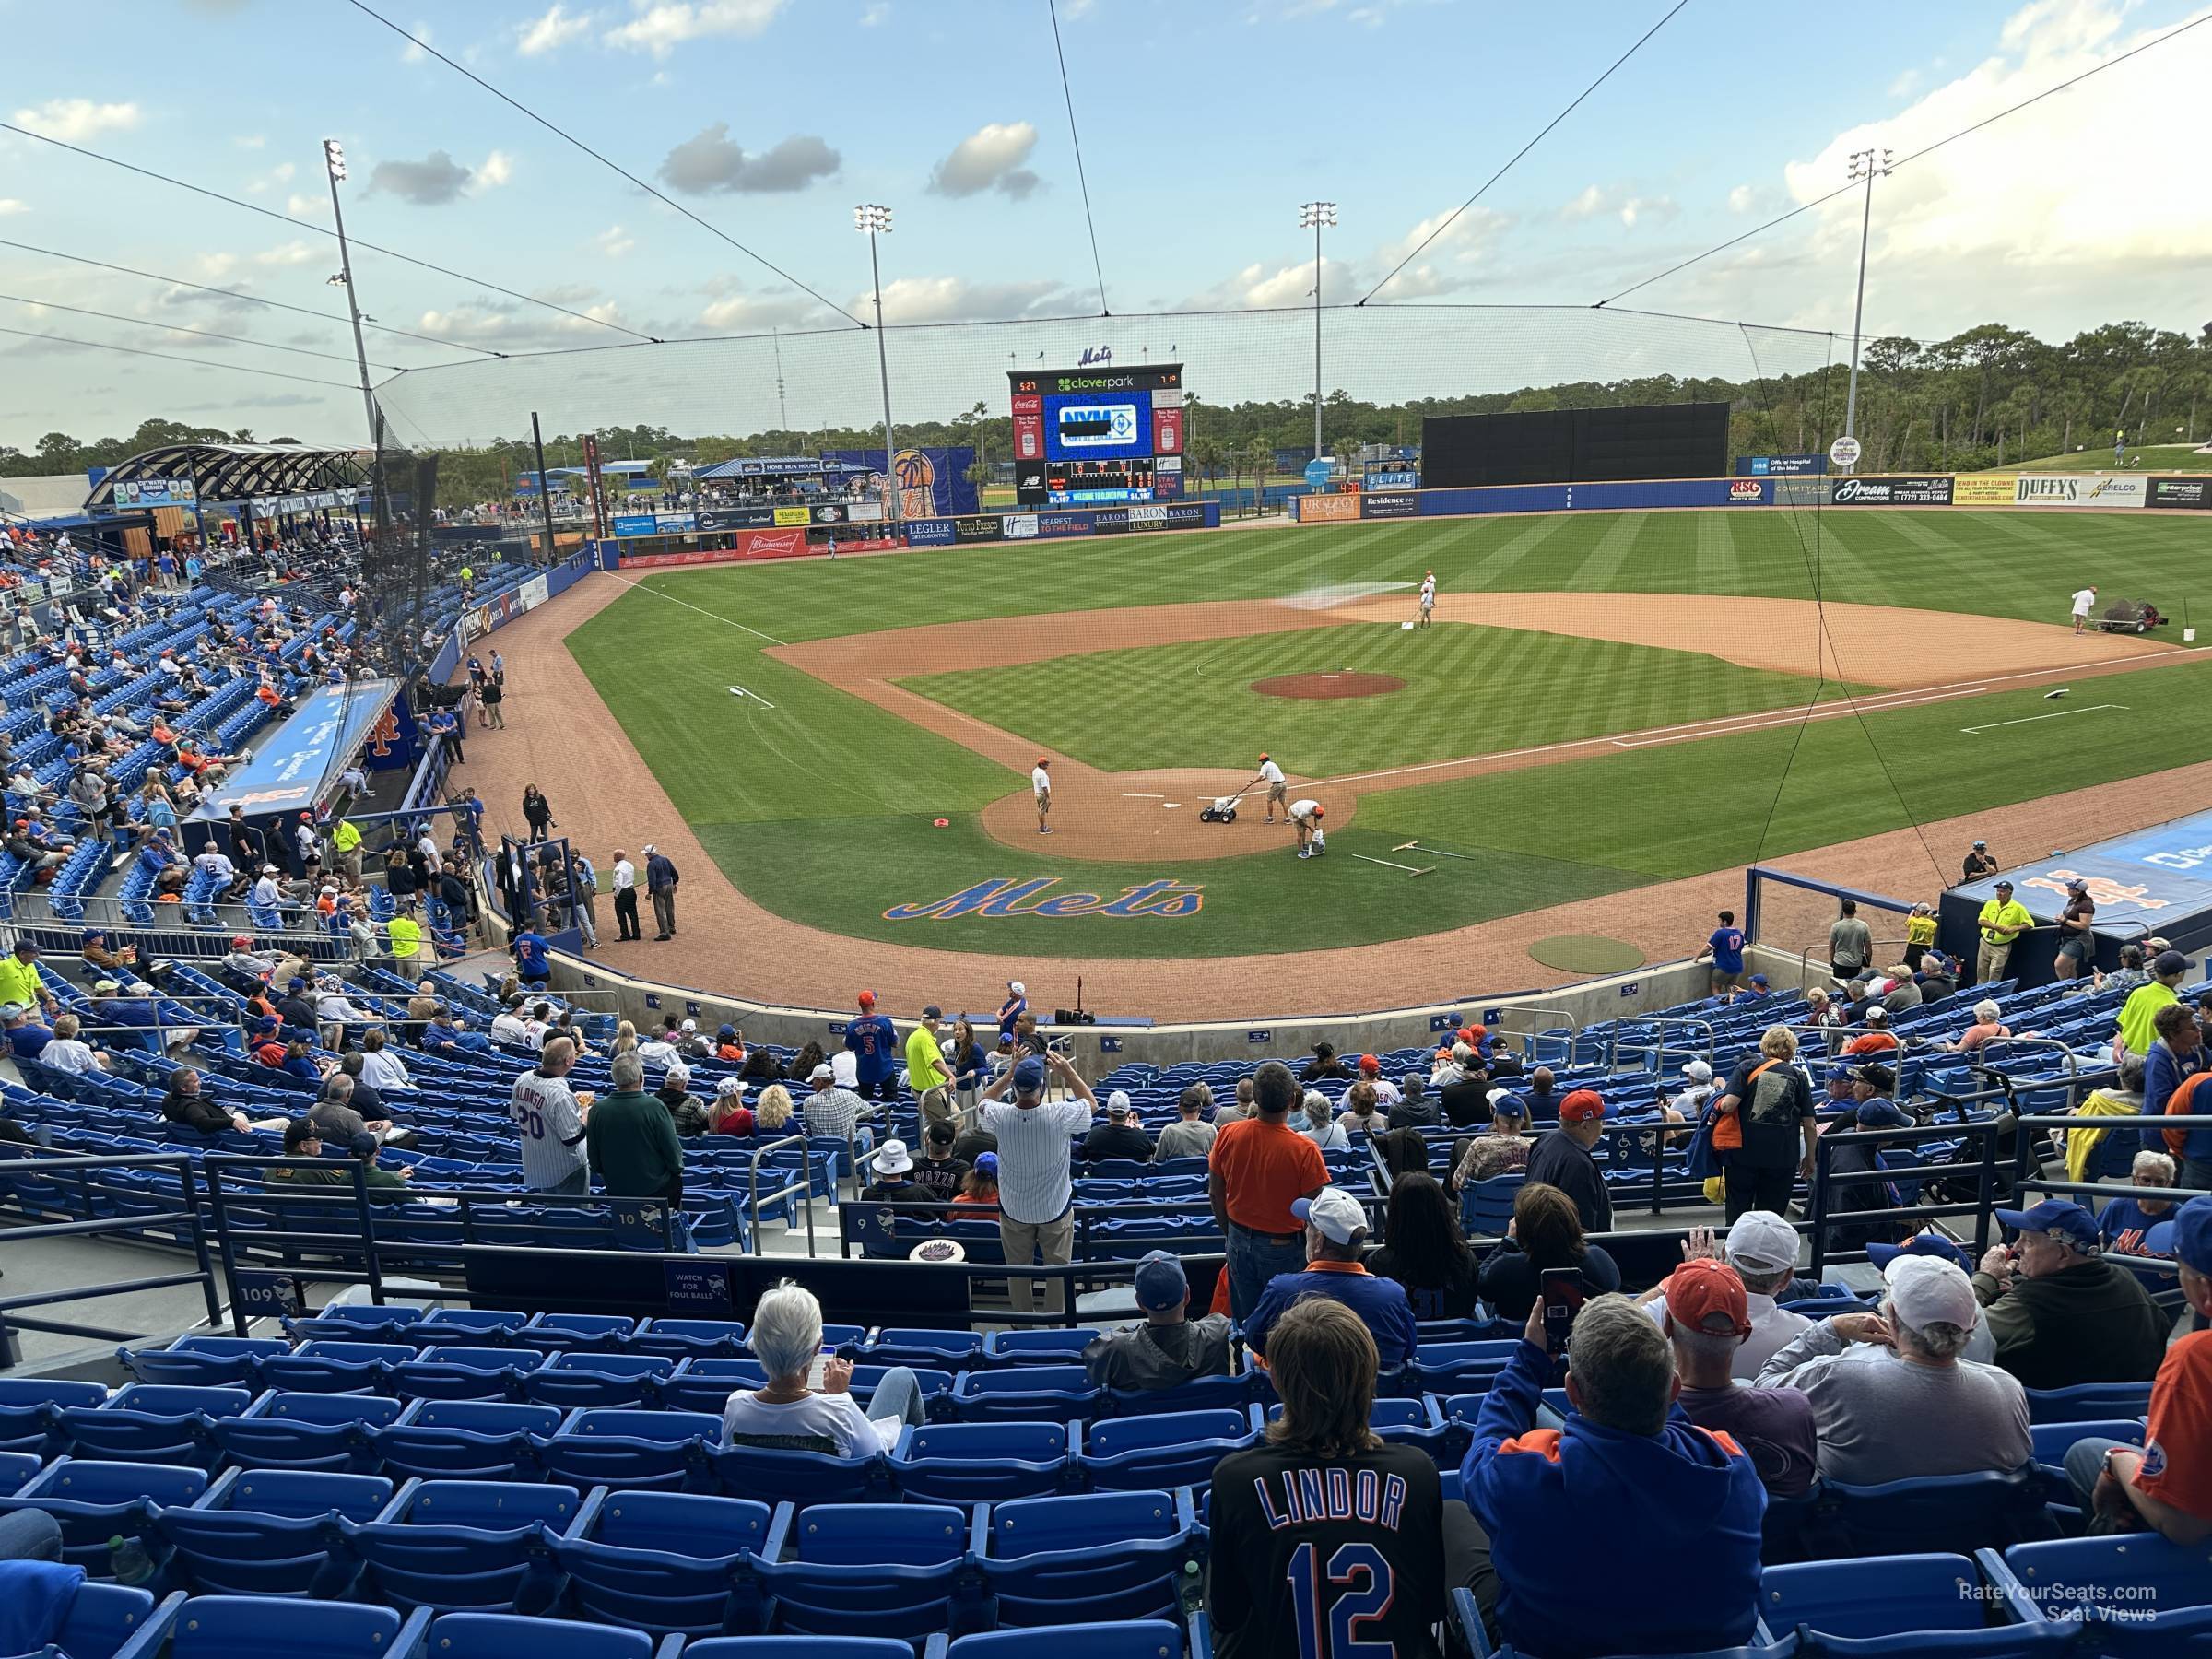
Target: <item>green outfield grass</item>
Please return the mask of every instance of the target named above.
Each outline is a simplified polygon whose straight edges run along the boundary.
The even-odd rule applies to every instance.
[[[1813,678],[1749,669],[1707,655],[1543,632],[1448,624],[1410,631],[1381,623],[1115,651],[1055,661],[1043,674],[1031,665],[920,677],[900,682],[912,690],[1109,771],[1247,763],[1264,749],[1302,776],[1314,777],[1501,750],[1803,704],[1816,694]],[[1382,673],[1406,681],[1404,689],[1371,698],[1306,701],[1254,692],[1251,685],[1277,676],[1333,672]]]
[[[1121,869],[1000,847],[975,825],[982,806],[1022,784],[1015,774],[774,661],[742,623],[783,641],[952,620],[1198,600],[1286,596],[1335,582],[1413,581],[1432,565],[1444,590],[1751,594],[1843,599],[2057,621],[2080,581],[2212,618],[2202,524],[2190,515],[1758,511],[1485,519],[1142,537],[700,571],[654,577],[569,637],[571,649],[677,806],[736,885],[771,911],[860,937],[1075,956],[1260,953],[1395,937],[1877,832],[1908,822],[1888,777],[1923,820],[2212,758],[2212,735],[2185,715],[2207,684],[2194,662],[2089,681],[2066,706],[2023,692],[1807,725],[1784,784],[1793,727],[1374,795],[1331,843],[1340,854],[1418,837],[1487,858],[1410,884],[1341,855],[1301,865],[1289,855]],[[943,899],[987,877],[1058,877],[1065,890],[1113,893],[1159,877],[1205,887],[1205,910],[1186,920],[1092,916],[887,923],[887,908]],[[1554,672],[1541,660],[1473,709],[1451,752],[1504,748],[1496,733],[1553,720],[1598,732],[1668,724],[1656,706]],[[1174,759],[1237,767],[1253,748],[1231,698],[1208,698],[1194,675]],[[1171,705],[1163,690],[1136,712],[1104,683],[1081,726],[1103,742],[1147,736],[1140,765],[1165,763],[1144,724]],[[1008,709],[1007,724],[1041,733],[1061,671],[1094,672],[1065,662],[1030,673],[1036,703]],[[1958,729],[2095,701],[2129,707],[1966,736]],[[1348,743],[1406,694],[1337,706],[1356,717],[1315,742]],[[1219,756],[1183,750],[1210,730],[1234,747]],[[1331,705],[1276,702],[1274,713],[1334,715]],[[1051,740],[1077,747],[1077,729],[1062,722]],[[1209,682],[1241,697],[1249,675]],[[777,706],[728,695],[740,683]]]

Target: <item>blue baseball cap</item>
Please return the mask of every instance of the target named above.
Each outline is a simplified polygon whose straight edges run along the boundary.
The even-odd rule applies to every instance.
[[[2145,1242],[2151,1254],[2171,1256],[2200,1274],[2212,1275],[2212,1197],[2199,1196],[2182,1206],[2171,1220],[2161,1222],[2148,1230]]]
[[[1018,1062],[1013,1070],[1014,1086],[1018,1092],[1025,1094],[1038,1093],[1043,1089],[1046,1078],[1046,1069],[1041,1060],[1030,1054]]]
[[[1926,1231],[1915,1235],[1902,1244],[1869,1243],[1865,1247],[1870,1263],[1878,1269],[1886,1270],[1892,1262],[1901,1256],[1924,1255],[1949,1262],[1970,1273],[1974,1269],[1971,1260],[1962,1248],[1940,1233]]]
[[[1153,1251],[1141,1259],[1135,1271],[1133,1285],[1138,1308],[1147,1312],[1159,1312],[1185,1306],[1189,1297],[1188,1280],[1180,1260],[1170,1252]]]
[[[2025,1210],[1995,1209],[1993,1213],[1998,1223],[2025,1234],[2037,1233],[2053,1238],[2083,1254],[2100,1255],[2103,1243],[2095,1219],[2084,1206],[2064,1199],[2047,1199]]]
[[[1856,1124],[1860,1129],[1911,1127],[1914,1121],[1890,1100],[1877,1098],[1861,1102],[1856,1113]]]
[[[978,1154],[971,1168],[990,1175],[995,1180],[999,1168],[999,1158],[995,1152],[986,1151]]]

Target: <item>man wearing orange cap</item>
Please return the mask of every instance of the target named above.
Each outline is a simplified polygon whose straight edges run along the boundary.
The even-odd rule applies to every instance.
[[[856,1082],[854,1090],[863,1100],[889,1100],[897,1093],[897,1068],[900,1047],[892,1021],[877,1012],[875,993],[863,990],[857,996],[858,1017],[847,1024],[843,1047],[854,1055]]]
[[[1263,752],[1259,757],[1259,771],[1254,779],[1243,788],[1248,791],[1263,783],[1266,786],[1267,813],[1264,822],[1271,825],[1274,821],[1277,804],[1281,803],[1287,815],[1288,811],[1287,779],[1283,771],[1267,752]]]
[[[1049,834],[1053,832],[1047,821],[1051,806],[1051,781],[1049,773],[1049,757],[1040,757],[1037,760],[1030,777],[1038,817],[1039,833]]]
[[[1700,1256],[1686,1261],[1665,1281],[1665,1324],[1682,1384],[1677,1402],[1692,1424],[1731,1437],[1750,1457],[1770,1497],[1796,1498],[1808,1492],[1817,1475],[1818,1432],[1810,1399],[1792,1389],[1753,1389],[1732,1374],[1735,1355],[1752,1331],[1746,1287],[1734,1266],[1714,1256]]]
[[[1325,852],[1325,841],[1321,823],[1325,809],[1315,800],[1305,798],[1288,805],[1289,822],[1293,828],[1297,838],[1297,856],[1302,859]]]
[[[1611,1231],[1611,1201],[1591,1150],[1602,1135],[1606,1108],[1599,1094],[1584,1088],[1569,1092],[1559,1102],[1559,1127],[1543,1135],[1530,1153],[1524,1181],[1555,1185],[1575,1203],[1585,1234]]]

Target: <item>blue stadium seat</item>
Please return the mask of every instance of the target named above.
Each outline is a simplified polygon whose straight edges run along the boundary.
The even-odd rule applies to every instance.
[[[2047,1537],[2054,1531],[2043,1507],[2041,1474],[2031,1465],[2011,1474],[1982,1473],[1908,1479],[1867,1487],[1825,1481],[1817,1512],[1808,1524],[1807,1535],[1826,1556],[1938,1554],[2006,1545]]]
[[[1185,1489],[1099,1493],[1015,1501],[978,1512],[972,1547],[996,1606],[1000,1628],[1176,1617],[1186,1580],[1194,1589],[1200,1571],[1201,1538],[1191,1492]]]
[[[2050,1390],[2026,1389],[2031,1425],[2141,1417],[2147,1413],[2151,1382],[2093,1382]]]
[[[1109,1490],[1151,1490],[1208,1485],[1214,1465],[1230,1453],[1256,1443],[1261,1431],[1248,1411],[1223,1409],[1157,1414],[1097,1420],[1083,1431],[1075,1467],[1085,1488]]]
[[[1164,1620],[1131,1620],[1108,1623],[1061,1626],[1053,1629],[1049,1641],[1053,1659],[1182,1659],[1185,1638],[1181,1625]],[[946,1659],[1031,1659],[1040,1639],[1031,1631],[1016,1630],[980,1633],[958,1638],[944,1650]]]
[[[1768,1567],[1761,1577],[1760,1615],[1769,1633],[1797,1630],[1817,1644],[1833,1637],[1860,1640],[1975,1632],[1983,1642],[1947,1641],[1943,1653],[1993,1659],[1995,1654],[2043,1651],[2072,1634],[2041,1624],[2023,1625],[2028,1611],[1987,1592],[1977,1564],[1961,1555],[1928,1554],[1887,1556]]]
[[[0,1452],[0,1496],[8,1496],[38,1475],[45,1462],[38,1453],[29,1452]]]
[[[394,1424],[369,1431],[369,1445],[386,1474],[398,1477],[506,1480],[539,1478],[532,1439],[557,1433],[565,1415],[554,1407],[498,1401],[418,1400],[409,1405]]]
[[[1802,1642],[1794,1631],[1772,1641],[1668,1656],[1665,1659],[1811,1659],[1814,1653],[1861,1655],[1865,1659],[1934,1659],[1947,1650],[1911,1642],[1905,1645],[1842,1641],[1816,1649]],[[1448,1622],[1457,1626],[1465,1651],[1475,1659],[1530,1659],[1510,1645],[1500,1648],[1491,1644],[1471,1592],[1456,1586],[1450,1591]]]
[[[1502,1237],[1512,1218],[1514,1202],[1524,1177],[1517,1171],[1473,1182],[1462,1189],[1460,1199],[1463,1231],[1469,1237]]]
[[[637,1321],[630,1316],[584,1313],[540,1313],[512,1335],[519,1345],[550,1353],[587,1349],[614,1349],[629,1337],[636,1329]]]
[[[639,1631],[558,1619],[462,1612],[447,1614],[434,1619],[429,1626],[424,1652],[437,1659],[653,1659],[655,1645],[650,1637]]]
[[[541,1529],[563,1533],[582,1515],[586,1499],[567,1487],[458,1480],[410,1481],[372,1522],[339,1524],[346,1547],[363,1566],[362,1593],[406,1608],[427,1606],[438,1611],[545,1611],[559,1593],[559,1581],[543,1544]]]
[[[2204,1546],[2176,1546],[2155,1533],[2137,1533],[2030,1543],[2005,1549],[2001,1557],[1985,1549],[1979,1557],[1993,1583],[2014,1589],[2050,1619],[2079,1617],[2088,1607],[2100,1618],[2092,1639],[2105,1652],[2123,1647],[2146,1654],[2181,1653],[2185,1639],[2194,1652],[2199,1644],[2212,1645],[2212,1560]]]
[[[134,1383],[124,1386],[100,1407],[65,1406],[60,1413],[60,1430],[77,1457],[136,1463],[211,1465],[219,1454],[211,1434],[212,1418],[243,1414],[255,1397],[248,1389]]]
[[[258,1387],[256,1360],[266,1357],[289,1353],[292,1345],[288,1340],[186,1335],[160,1347],[118,1348],[116,1357],[132,1376],[142,1382],[193,1387]]]
[[[951,1411],[961,1421],[1078,1421],[1092,1416],[1102,1392],[1091,1384],[1083,1366],[1037,1365],[961,1371],[951,1394]]]
[[[429,1316],[424,1310],[406,1305],[378,1303],[332,1303],[313,1314],[313,1322],[336,1324],[360,1327],[359,1334],[362,1340],[383,1340],[391,1334],[413,1328]],[[285,1327],[295,1338],[303,1336],[301,1326],[309,1321],[295,1322],[288,1318],[284,1322]]]
[[[243,1415],[214,1419],[209,1429],[225,1463],[242,1467],[310,1471],[372,1473],[375,1460],[368,1430],[394,1422],[406,1408],[403,1402],[372,1394],[270,1392],[260,1396]]]
[[[717,1637],[686,1642],[681,1651],[686,1659],[913,1659],[913,1645],[893,1638],[793,1636]]]
[[[891,1495],[891,1477],[886,1459],[877,1453],[844,1458],[808,1451],[740,1446],[712,1446],[721,1429],[718,1418],[707,1456],[717,1488],[726,1494],[805,1508],[813,1504],[858,1503],[879,1500]]]
[[[487,1346],[486,1337],[510,1339],[530,1323],[532,1316],[520,1311],[469,1308],[441,1308],[429,1312],[409,1332],[410,1339],[424,1345]]]
[[[749,1500],[676,1493],[625,1491],[594,1495],[586,1511],[564,1535],[540,1535],[558,1569],[568,1576],[567,1602],[575,1614],[658,1634],[709,1635],[759,1629],[765,1613],[744,1571],[749,1560],[779,1555],[791,1525],[790,1512]]]
[[[78,1586],[61,1627],[46,1653],[48,1656],[59,1654],[65,1659],[111,1659],[155,1617],[156,1601],[151,1592],[139,1588],[86,1582]]]
[[[768,1380],[758,1361],[748,1358],[704,1358],[683,1360],[673,1376],[661,1382],[657,1391],[663,1405],[672,1408],[721,1414],[730,1393],[763,1387]],[[912,1367],[925,1407],[950,1395],[956,1378],[950,1371]],[[855,1364],[848,1392],[865,1408],[888,1367],[869,1363]]]
[[[0,1450],[45,1456],[58,1454],[63,1448],[59,1432],[60,1412],[65,1407],[97,1407],[108,1398],[108,1390],[100,1383],[51,1379],[0,1378]]]
[[[519,1400],[522,1375],[544,1363],[545,1355],[530,1349],[438,1345],[422,1350],[417,1359],[392,1368],[390,1387],[394,1393],[406,1399]]]
[[[407,1343],[316,1337],[306,1341],[288,1353],[267,1358],[259,1362],[259,1375],[263,1387],[294,1392],[374,1393],[385,1388],[397,1367],[416,1361],[418,1350]]]
[[[277,1470],[251,1470],[226,1475],[190,1506],[157,1506],[152,1514],[153,1528],[172,1551],[169,1570],[194,1592],[213,1594],[343,1596],[357,1572],[353,1562],[334,1553],[339,1515],[359,1523],[372,1518],[392,1501],[393,1483],[378,1477]]]
[[[793,1527],[793,1559],[777,1561],[765,1554],[748,1562],[747,1576],[770,1603],[778,1630],[816,1635],[893,1637],[913,1641],[939,1632],[963,1633],[981,1627],[987,1616],[969,1555],[970,1526],[966,1512],[957,1507],[914,1504],[824,1504],[799,1514]],[[990,1512],[976,1511],[979,1525]]]
[[[1171,1388],[1152,1390],[1107,1390],[1100,1402],[1109,1416],[1118,1418],[1139,1415],[1245,1407],[1261,1397],[1272,1398],[1272,1390],[1262,1372],[1248,1371],[1230,1376],[1204,1376]]]
[[[255,1596],[172,1597],[118,1653],[115,1659],[152,1659],[167,1641],[169,1659],[403,1659],[416,1652],[431,1616],[423,1611],[406,1620],[390,1608],[345,1603]]]
[[[994,1364],[1080,1364],[1083,1349],[1102,1333],[1093,1327],[1010,1329],[991,1334],[984,1342],[983,1357]]]
[[[652,1404],[656,1396],[655,1382],[673,1373],[679,1360],[669,1356],[601,1351],[557,1352],[545,1365],[522,1374],[519,1381],[524,1399],[533,1404],[554,1406],[562,1409],[638,1407]]]
[[[641,1324],[624,1345],[626,1352],[663,1354],[677,1359],[713,1357],[736,1358],[745,1351],[746,1326],[740,1322],[712,1320],[653,1318]]]
[[[1447,1395],[1482,1391],[1503,1371],[1521,1343],[1515,1338],[1512,1340],[1484,1340],[1422,1346],[1407,1375],[1413,1392]]]
[[[92,1578],[112,1577],[109,1546],[112,1537],[143,1538],[150,1529],[150,1504],[190,1504],[205,1493],[211,1483],[207,1472],[200,1467],[76,1460],[64,1456],[9,1499],[0,1499],[0,1513],[32,1507],[52,1514],[62,1527],[65,1561],[84,1567]]]
[[[983,1335],[970,1330],[891,1328],[881,1329],[873,1338],[862,1344],[855,1359],[871,1364],[917,1366],[957,1371],[982,1356],[984,1344]]]
[[[908,1500],[944,1504],[992,1503],[1058,1492],[1069,1473],[1070,1430],[1058,1423],[946,1423],[907,1427],[887,1459],[891,1483]]]
[[[674,1490],[687,1488],[694,1476],[703,1477],[706,1466],[705,1449],[720,1437],[720,1418],[698,1413],[614,1409],[585,1409],[572,1413],[554,1436],[531,1438],[534,1453],[547,1480],[585,1489],[599,1487],[636,1489]]]

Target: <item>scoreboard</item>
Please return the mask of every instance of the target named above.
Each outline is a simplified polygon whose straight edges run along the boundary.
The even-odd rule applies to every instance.
[[[1019,371],[1009,373],[1017,501],[1022,507],[1112,505],[1181,498],[1184,441],[1182,364],[1147,364],[1124,370],[1102,366],[1063,371]]]

